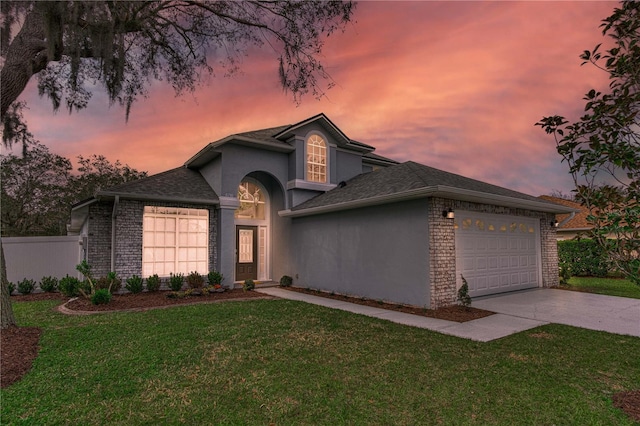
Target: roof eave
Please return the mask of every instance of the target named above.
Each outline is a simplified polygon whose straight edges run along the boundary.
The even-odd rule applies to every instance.
[[[284,210],[277,213],[283,217],[300,217],[365,207],[429,197],[439,197],[457,200],[532,210],[551,213],[570,213],[573,209],[551,203],[516,198],[438,185],[439,186],[424,187],[401,192],[362,199],[298,210]]]
[[[185,167],[190,168],[198,168],[203,166],[220,155],[221,154],[220,147],[227,144],[231,143],[239,145],[269,150],[269,151],[284,152],[291,152],[296,148],[284,143],[277,143],[265,141],[239,135],[232,135],[220,140],[209,144],[195,155],[185,162]]]
[[[181,197],[149,194],[137,194],[123,193],[108,191],[102,191],[95,196],[99,200],[109,200],[113,199],[117,196],[122,199],[146,201],[170,202],[191,204],[210,205],[219,205],[219,200],[198,198]]]

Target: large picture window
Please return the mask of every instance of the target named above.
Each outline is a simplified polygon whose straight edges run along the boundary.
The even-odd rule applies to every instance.
[[[144,210],[143,229],[143,276],[147,277],[154,274],[161,276],[167,276],[171,273],[180,273],[187,274],[194,271],[204,274],[208,273],[208,236],[209,222],[208,209],[195,209],[149,206],[145,206]]]
[[[327,181],[327,146],[325,140],[318,135],[314,134],[307,139],[306,178],[306,180],[313,182],[326,183]]]

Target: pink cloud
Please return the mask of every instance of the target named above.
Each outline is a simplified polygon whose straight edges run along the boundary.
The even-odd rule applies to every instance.
[[[121,107],[108,108],[104,96],[97,93],[89,109],[70,116],[63,112],[53,115],[48,104],[35,96],[33,83],[25,96],[32,108],[27,117],[34,133],[55,152],[69,157],[99,153],[153,174],[181,164],[209,142],[233,133],[295,122],[324,111],[348,136],[377,147],[377,153],[402,161],[411,160],[536,195],[558,189],[568,192],[570,184],[566,170],[555,151],[553,141],[534,125],[543,115],[560,114],[575,117],[582,108],[581,97],[591,87],[604,87],[607,77],[592,67],[580,67],[579,53],[602,41],[598,24],[613,11],[614,2],[361,2],[356,9],[356,21],[344,33],[332,36],[325,45],[325,63],[337,85],[320,102],[308,96],[299,107],[277,86],[277,64],[269,51],[243,60],[243,73],[232,78],[216,77],[192,95],[176,98],[170,88],[155,83],[147,99],[135,104],[128,125]]]

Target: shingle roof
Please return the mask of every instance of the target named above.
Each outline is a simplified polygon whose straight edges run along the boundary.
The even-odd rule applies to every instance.
[[[113,187],[103,191],[98,192],[97,196],[120,196],[134,199],[138,198],[143,199],[149,199],[153,198],[171,200],[177,201],[181,200],[190,201],[198,201],[202,203],[218,203],[218,196],[198,171],[192,170],[185,167],[179,167],[174,169],[141,179]]]
[[[292,126],[290,125],[285,125],[281,126],[264,129],[257,130],[244,132],[236,134],[235,136],[242,136],[246,137],[260,141],[276,143],[286,143],[274,137],[274,136]]]
[[[508,197],[535,203],[553,205],[536,197],[490,184],[409,161],[355,177],[334,189],[313,198],[292,208],[291,211],[296,211],[374,198],[394,195],[409,191],[437,187],[444,187],[460,189],[495,196]]]
[[[570,214],[557,214],[556,218],[560,224],[558,228],[560,230],[582,230],[591,229],[592,225],[588,223],[587,218],[589,212],[586,207],[577,202],[551,196],[543,195],[539,197],[539,198],[558,204],[573,208],[579,211],[571,219],[567,220],[570,216]]]

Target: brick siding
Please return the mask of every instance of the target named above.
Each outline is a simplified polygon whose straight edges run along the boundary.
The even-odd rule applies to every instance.
[[[115,263],[115,271],[120,278],[125,279],[133,275],[142,276],[143,215],[145,206],[156,206],[205,209],[209,210],[209,270],[216,270],[217,260],[217,210],[212,206],[205,206],[179,203],[145,202],[133,200],[120,200],[116,214]],[[100,202],[90,206],[89,221],[89,248],[87,254],[89,263],[92,267],[95,276],[104,276],[111,270],[111,218],[113,207],[113,202]]]

